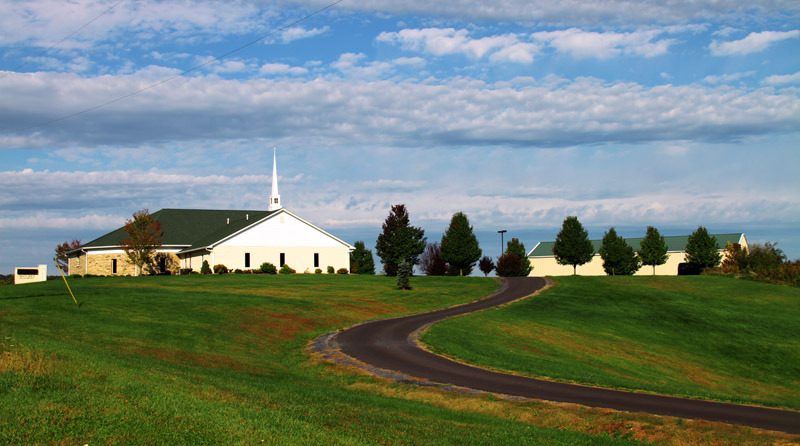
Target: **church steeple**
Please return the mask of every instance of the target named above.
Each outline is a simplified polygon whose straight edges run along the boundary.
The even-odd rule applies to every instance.
[[[282,207],[280,200],[280,196],[278,190],[277,170],[276,157],[276,150],[277,149],[273,148],[273,163],[272,184],[271,195],[270,193],[268,211],[273,211],[281,209]]]

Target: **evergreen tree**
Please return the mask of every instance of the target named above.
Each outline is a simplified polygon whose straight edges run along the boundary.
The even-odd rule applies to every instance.
[[[400,289],[405,290],[411,290],[410,279],[413,272],[413,267],[411,263],[403,259],[398,266],[397,271],[397,284]]]
[[[442,276],[446,274],[448,270],[448,265],[442,258],[439,244],[434,242],[435,243],[429,243],[420,258],[419,266],[424,273],[429,276]]]
[[[446,231],[442,237],[441,246],[441,256],[444,261],[448,263],[448,273],[451,275],[459,275],[466,276],[471,273],[476,263],[481,257],[482,251],[479,247],[478,241],[473,232],[473,228],[469,223],[467,216],[463,212],[458,212],[452,216],[450,224]]]
[[[633,275],[640,267],[640,260],[633,249],[622,237],[618,236],[613,226],[603,237],[601,246],[599,252],[603,261],[603,267],[607,275]]]
[[[478,265],[480,270],[485,274],[485,278],[491,272],[495,269],[495,265],[491,257],[487,256],[483,256],[480,260]]]
[[[715,237],[709,235],[705,227],[699,226],[688,238],[686,248],[686,254],[687,262],[700,268],[710,268],[718,266],[721,260],[721,255],[719,251],[718,243]]]
[[[562,265],[573,265],[574,275],[577,274],[577,266],[590,262],[594,254],[594,248],[588,237],[588,233],[578,220],[576,216],[568,216],[563,222],[561,231],[558,234],[553,248],[553,252],[558,263]]]
[[[423,252],[426,246],[426,240],[423,229],[411,226],[408,212],[403,204],[391,206],[390,213],[382,226],[383,231],[378,237],[376,244],[376,251],[384,266],[384,271],[387,276],[397,276],[397,269],[400,263],[405,260],[412,266],[417,264],[419,255]]]
[[[669,256],[667,253],[668,249],[663,236],[661,236],[658,230],[651,226],[647,226],[646,234],[640,245],[640,249],[638,253],[643,265],[651,265],[653,268],[653,275],[655,275],[655,266],[665,264]]]
[[[354,245],[355,249],[350,255],[350,272],[353,274],[360,274],[375,275],[375,268],[374,261],[371,250],[367,250],[363,241],[356,241]]]
[[[517,254],[511,253],[507,253],[498,258],[495,270],[498,277],[515,277],[520,276],[520,273],[523,269],[522,259]]]
[[[504,265],[505,270],[503,276],[508,277],[521,277],[528,276],[533,269],[531,265],[523,243],[516,238],[512,238],[507,244],[505,255],[512,255],[517,257],[519,266],[516,270],[510,270],[507,265]],[[498,259],[498,270],[500,267],[500,259]]]

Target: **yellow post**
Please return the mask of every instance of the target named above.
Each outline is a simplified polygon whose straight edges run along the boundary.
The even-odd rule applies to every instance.
[[[57,259],[54,259],[57,267],[61,275],[74,302],[78,305],[77,301],[74,296],[69,286],[65,276],[58,263]]]

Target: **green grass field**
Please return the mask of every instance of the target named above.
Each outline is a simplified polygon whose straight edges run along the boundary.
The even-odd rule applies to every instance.
[[[558,277],[554,287],[539,295],[511,305],[445,321],[432,327],[421,339],[435,351],[472,363],[531,376],[592,385],[716,400],[800,409],[800,289],[716,276],[688,277]]]
[[[371,444],[626,444],[628,440],[607,436],[632,433],[617,416],[597,415],[612,420],[605,436],[592,435],[584,432],[602,433],[600,424],[572,430],[562,408],[554,409],[544,403],[511,403],[488,396],[459,395],[381,381],[339,366],[318,362],[304,350],[308,341],[319,335],[360,321],[444,307],[486,296],[498,286],[491,278],[414,278],[412,292],[396,291],[393,278],[354,276],[253,276],[206,276],[72,279],[71,284],[82,307],[76,307],[61,281],[0,288],[0,443],[7,444]],[[537,424],[529,421],[551,410],[560,411]],[[570,415],[584,423],[589,415]]]

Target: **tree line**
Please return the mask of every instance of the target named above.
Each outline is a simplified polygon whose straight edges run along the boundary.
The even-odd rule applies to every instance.
[[[495,269],[500,276],[526,276],[531,272],[532,268],[526,254],[524,244],[515,238],[509,241],[505,252],[495,262],[490,256],[482,256],[482,251],[466,214],[458,212],[453,215],[449,224],[440,241],[429,243],[423,229],[411,225],[408,212],[404,204],[392,205],[389,215],[383,224],[375,246],[376,252],[383,265],[383,274],[390,276],[399,276],[401,271],[406,273],[416,266],[426,275],[469,276],[477,266],[486,276]],[[354,250],[351,254],[351,272],[358,274],[375,274],[375,268],[371,250],[365,250],[363,241],[356,241]]]

